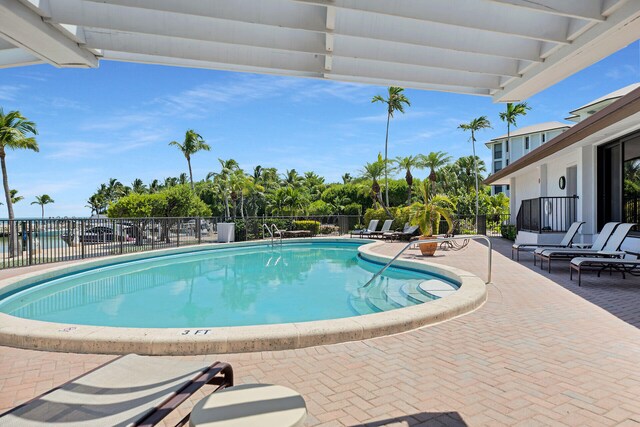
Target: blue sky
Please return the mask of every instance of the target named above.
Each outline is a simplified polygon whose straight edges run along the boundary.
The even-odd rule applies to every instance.
[[[219,168],[217,158],[235,158],[247,172],[257,165],[304,171],[312,170],[326,177],[328,181],[338,181],[345,171],[357,176],[364,162],[373,160],[383,150],[386,113],[382,104],[371,104],[371,98],[386,91],[384,87],[335,83],[328,81],[102,61],[98,70],[58,69],[45,65],[0,70],[0,104],[5,111],[18,110],[38,124],[40,153],[12,152],[7,157],[10,185],[26,198],[14,206],[18,217],[40,216],[39,207],[30,205],[36,195],[49,194],[57,203],[47,206],[47,216],[87,216],[86,200],[100,184],[113,177],[129,185],[137,177],[147,182],[187,172],[186,160],[167,142],[183,139],[185,130],[192,128],[201,134],[213,149],[196,155],[192,161],[196,180]],[[482,143],[506,132],[506,125],[497,118],[504,105],[492,103],[491,98],[407,89],[406,93],[412,104],[403,115],[399,113],[391,123],[389,157],[442,150],[455,157],[472,154],[468,135],[456,129],[458,124],[486,114],[495,128],[479,134],[478,154],[487,161],[491,155]],[[518,121],[518,126],[563,119],[570,110],[612,91],[640,80],[640,41],[635,43],[529,99],[532,110]]]

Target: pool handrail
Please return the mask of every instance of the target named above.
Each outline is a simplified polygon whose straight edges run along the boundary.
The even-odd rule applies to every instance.
[[[271,237],[271,245],[273,246],[274,235],[271,228],[265,223],[263,223],[263,228],[266,228]]]
[[[492,269],[492,245],[491,241],[487,236],[481,235],[465,235],[463,236],[457,236],[445,238],[435,238],[415,240],[410,242],[403,248],[386,264],[376,273],[373,276],[369,281],[362,286],[362,288],[366,288],[409,248],[414,244],[429,243],[439,243],[465,239],[476,240],[482,239],[486,241],[488,245],[488,271],[486,284],[491,283]]]
[[[272,233],[272,247],[273,245],[273,237],[277,232],[279,237],[279,238],[281,246],[282,245],[283,233],[276,225],[277,224],[273,224],[271,225]]]

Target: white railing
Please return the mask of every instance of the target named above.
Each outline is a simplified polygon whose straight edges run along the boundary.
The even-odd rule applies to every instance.
[[[458,236],[446,238],[437,238],[418,240],[410,242],[402,249],[369,280],[362,288],[366,288],[390,266],[395,261],[408,249],[414,244],[429,243],[439,243],[465,239],[474,240],[482,239],[486,241],[488,245],[488,266],[487,281],[484,283],[488,284],[491,282],[492,274],[492,245],[491,241],[488,237],[480,235],[470,235],[468,236]]]

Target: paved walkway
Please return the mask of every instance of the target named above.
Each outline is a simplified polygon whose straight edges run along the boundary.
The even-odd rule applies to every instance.
[[[352,425],[499,426],[503,425],[640,426],[640,291],[640,279],[632,277],[623,282],[619,276],[598,278],[590,274],[584,277],[582,289],[568,281],[568,266],[559,263],[555,273],[550,276],[533,267],[528,257],[519,265],[508,259],[508,242],[495,239],[494,284],[490,285],[488,302],[473,313],[433,326],[397,335],[357,342],[287,351],[198,357],[210,360],[221,359],[233,363],[239,383],[254,382],[277,383],[292,387],[304,395],[309,409],[308,425]],[[0,348],[0,409],[10,408],[113,357],[103,356],[51,353],[4,348]],[[461,252],[440,252],[432,261],[461,267],[483,277],[486,273],[486,247],[473,243]],[[190,409],[187,405],[167,421],[175,421]],[[388,243],[383,249],[390,254],[399,249],[398,245]],[[416,251],[409,251],[407,257],[416,257]],[[205,394],[204,390],[192,402]]]

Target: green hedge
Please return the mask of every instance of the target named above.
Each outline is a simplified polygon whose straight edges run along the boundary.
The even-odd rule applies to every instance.
[[[500,228],[501,233],[502,237],[503,237],[514,242],[517,234],[517,231],[515,225],[509,224],[502,224]]]
[[[320,230],[320,225],[321,225],[319,221],[309,220],[294,220],[292,223],[292,228],[295,230],[306,230],[310,231],[312,236],[319,234]]]
[[[402,207],[400,208],[390,208],[394,221],[391,228],[393,230],[402,230],[406,222],[410,222],[410,207]],[[371,220],[375,219],[379,219],[378,229],[380,229],[385,220],[390,219],[384,209],[373,209],[371,208],[366,210],[364,217],[364,226],[367,227]]]

